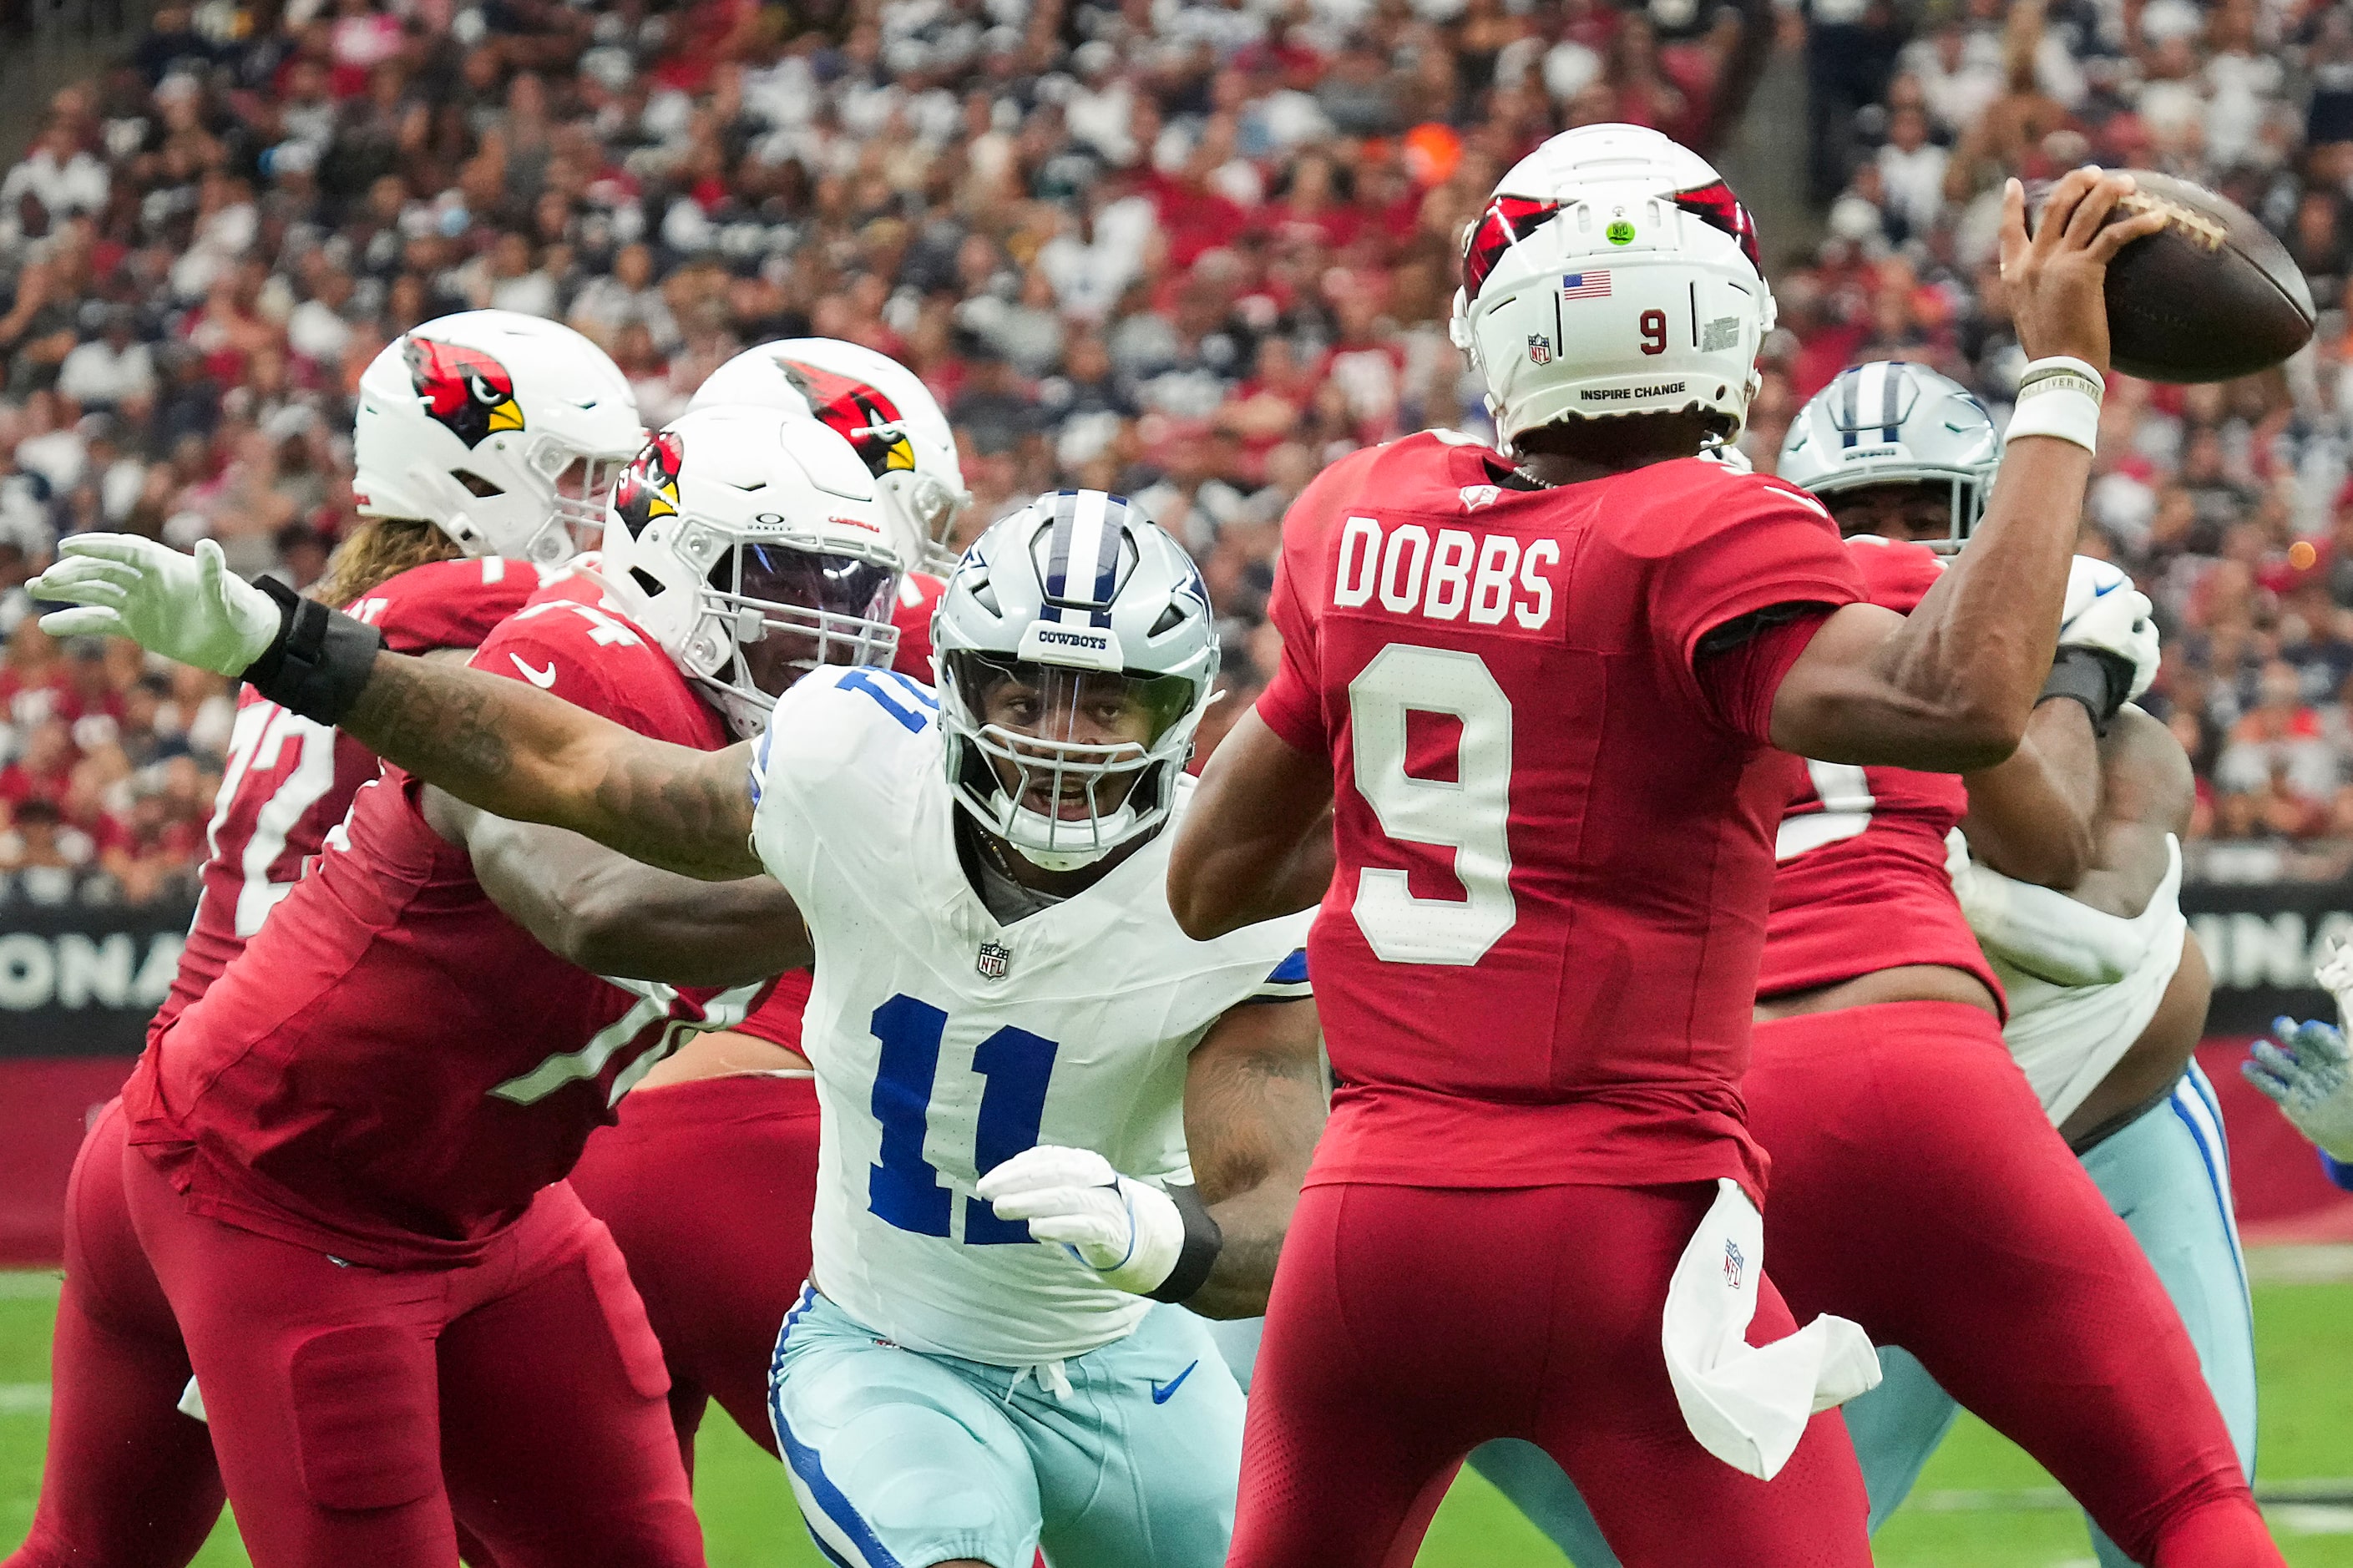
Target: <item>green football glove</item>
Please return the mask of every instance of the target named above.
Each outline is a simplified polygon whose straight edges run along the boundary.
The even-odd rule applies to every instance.
[[[283,616],[270,596],[228,572],[219,546],[211,540],[199,541],[192,556],[137,535],[90,533],[69,537],[60,545],[58,561],[26,585],[36,599],[64,602],[77,606],[43,615],[40,627],[56,637],[92,635],[125,637],[166,658],[229,677],[241,676],[277,639]]]

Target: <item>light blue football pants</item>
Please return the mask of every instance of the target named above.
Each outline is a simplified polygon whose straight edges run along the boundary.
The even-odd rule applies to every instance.
[[[2085,1170],[2139,1242],[2181,1316],[2245,1469],[2253,1476],[2256,1394],[2249,1295],[2230,1193],[2227,1145],[2211,1085],[2193,1062],[2171,1096],[2084,1155]],[[1957,1407],[1913,1357],[1897,1348],[1882,1347],[1884,1382],[1842,1407],[1869,1488],[1873,1531],[1900,1506],[1957,1415]],[[1514,1438],[1486,1443],[1472,1454],[1471,1464],[1508,1496],[1580,1568],[1618,1568],[1618,1563],[1567,1478],[1541,1449]],[[2104,1568],[2132,1568],[2126,1557],[2094,1527],[2092,1542]]]
[[[907,1350],[885,1340],[810,1289],[785,1321],[771,1373],[771,1414],[803,1517],[822,1554],[843,1568],[915,1568],[966,1557],[1000,1568],[1029,1568],[1039,1544],[1057,1568],[1222,1568],[1231,1535],[1239,1474],[1244,1398],[1200,1320],[1178,1307],[1155,1306],[1130,1336],[1061,1363],[1068,1393],[1050,1392],[1026,1371]]]

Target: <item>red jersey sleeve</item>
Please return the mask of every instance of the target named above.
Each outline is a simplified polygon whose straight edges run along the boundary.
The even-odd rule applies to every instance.
[[[1694,671],[1703,696],[1717,722],[1763,747],[1771,747],[1771,714],[1778,686],[1831,613],[1826,608],[1801,610],[1789,617],[1760,626],[1755,634],[1721,651],[1704,653]]]
[[[642,682],[628,679],[632,660],[599,656],[607,647],[648,646],[645,637],[630,624],[595,605],[552,591],[499,626],[482,643],[470,663],[474,668],[528,683],[642,733],[665,734],[671,717],[669,705],[649,706]]]
[[[346,607],[350,614],[380,628],[392,652],[418,654],[439,648],[477,647],[503,621],[520,610],[543,584],[539,570],[528,563],[491,557],[435,562],[398,574]]]
[[[1261,719],[1286,743],[1300,751],[1319,753],[1326,748],[1319,685],[1314,664],[1313,623],[1296,600],[1287,556],[1278,566],[1268,614],[1282,635],[1282,654],[1278,667],[1256,702]]]
[[[1773,479],[1725,472],[1717,484],[1694,490],[1691,522],[1677,549],[1661,562],[1651,613],[1661,639],[1688,668],[1708,632],[1744,615],[1783,603],[1812,603],[1836,606],[1864,600],[1866,586],[1828,513],[1814,499]]]
[[[1352,456],[1324,470],[1291,506],[1282,523],[1282,545],[1269,605],[1269,616],[1282,638],[1282,657],[1256,706],[1261,717],[1289,746],[1317,754],[1328,750],[1328,732],[1322,707],[1318,612],[1329,600],[1331,561],[1349,496],[1362,494],[1364,471],[1384,448],[1373,448]]]
[[[900,635],[892,668],[928,686],[936,684],[931,630],[932,618],[945,585],[942,578],[924,573],[907,573],[894,603],[892,618]]]

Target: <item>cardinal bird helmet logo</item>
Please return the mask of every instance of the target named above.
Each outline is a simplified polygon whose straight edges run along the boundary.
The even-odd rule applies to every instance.
[[[779,369],[807,403],[814,417],[848,439],[876,479],[893,471],[912,471],[915,466],[913,450],[900,412],[893,402],[873,385],[802,361],[779,360]]]
[[[679,506],[678,480],[682,460],[682,440],[675,431],[657,431],[620,476],[611,502],[633,538],[639,535],[656,519],[678,514]]]
[[[411,335],[403,351],[416,393],[425,402],[427,411],[471,449],[493,433],[523,429],[523,414],[516,400],[512,377],[501,363],[480,349]]]

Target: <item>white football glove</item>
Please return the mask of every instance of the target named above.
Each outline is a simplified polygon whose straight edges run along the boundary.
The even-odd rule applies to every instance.
[[[2065,625],[2092,605],[2096,600],[2109,595],[2120,587],[2130,588],[2133,584],[2128,574],[2113,563],[2093,556],[2078,554],[2072,557],[2067,587],[2063,603],[2062,624]]]
[[[2340,1030],[2323,1021],[2297,1022],[2284,1017],[2274,1021],[2276,1041],[2257,1041],[2240,1068],[2249,1083],[2273,1100],[2306,1138],[2339,1163],[2353,1162],[2353,1054]]]
[[[1143,1296],[1166,1282],[1178,1262],[1185,1240],[1185,1224],[1175,1202],[1155,1185],[1120,1174],[1095,1151],[1039,1144],[998,1164],[976,1182],[976,1191],[1003,1220],[1028,1220],[1032,1237],[1050,1247],[1061,1247],[1116,1288]]]
[[[2161,652],[2150,599],[2135,588],[2129,576],[2113,563],[2078,555],[2073,563],[2058,642],[2060,647],[2084,647],[2115,655],[2133,667],[2133,678],[2127,698],[2137,698],[2147,690],[2158,674]]]
[[[227,676],[238,676],[272,646],[281,625],[280,609],[266,594],[228,572],[218,544],[200,540],[192,556],[140,536],[89,532],[64,540],[58,562],[26,586],[36,599],[61,601],[78,606],[44,615],[41,628],[56,637],[90,635],[126,637],[167,658]]]

